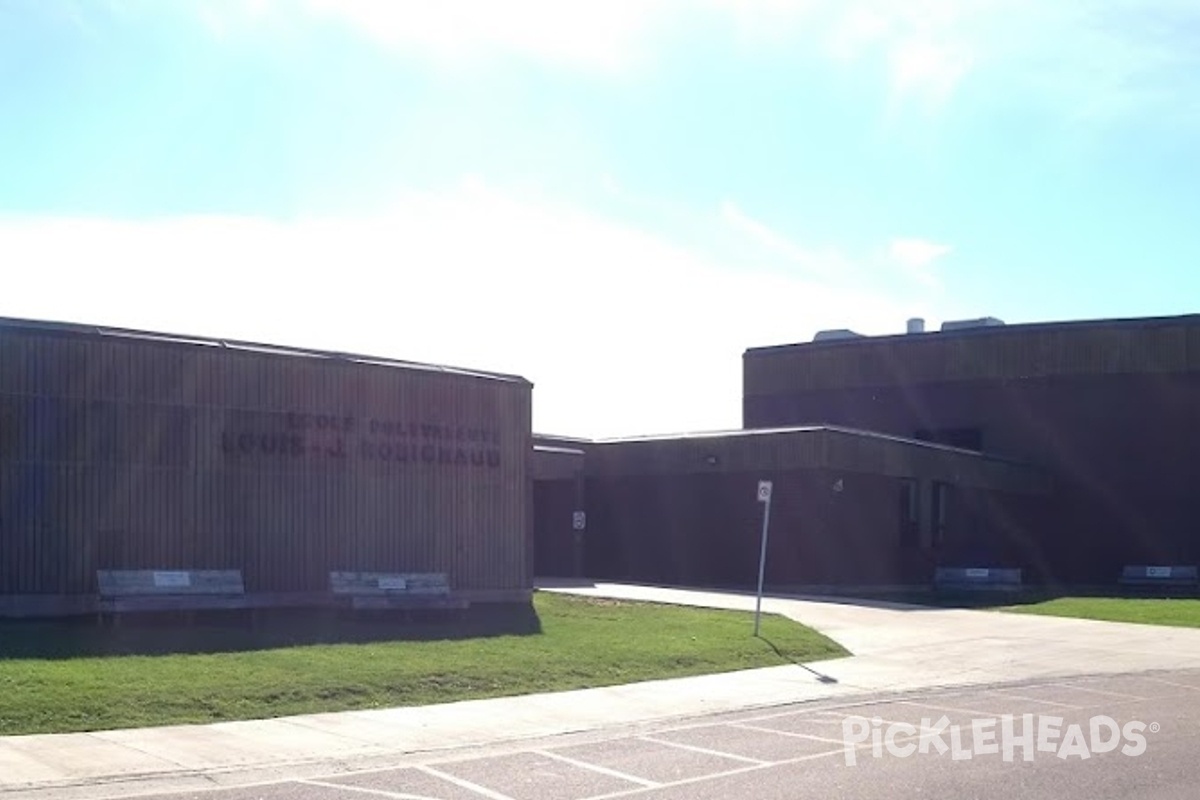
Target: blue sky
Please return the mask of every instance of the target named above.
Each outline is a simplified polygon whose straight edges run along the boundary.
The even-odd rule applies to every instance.
[[[1195,312],[1200,289],[1200,46],[1200,7],[1190,0],[1075,3],[973,0],[906,2],[811,0],[612,0],[602,3],[327,0],[0,0],[0,315],[69,320],[333,348],[517,372],[535,381],[535,428],[594,436],[739,426],[740,354],[746,346],[805,340],[824,327],[899,333],[910,315],[940,320],[993,314],[1010,322]]]

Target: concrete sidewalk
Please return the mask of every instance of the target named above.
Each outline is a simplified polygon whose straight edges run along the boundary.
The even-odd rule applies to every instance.
[[[25,790],[54,790],[65,797],[74,788],[107,783],[106,794],[169,789],[194,789],[386,764],[423,753],[820,699],[1069,676],[1200,667],[1200,631],[971,611],[878,606],[772,596],[764,604],[765,611],[787,615],[834,638],[854,653],[852,657],[810,664],[568,692],[420,707],[296,716],[271,720],[76,734],[0,737],[0,792],[25,794]],[[542,587],[549,591],[752,610],[754,597],[735,594],[609,584]]]
[[[764,600],[764,611],[776,612],[816,629],[845,646],[854,656],[821,664],[822,671],[837,679],[840,686],[868,692],[891,688],[905,691],[933,687],[1097,674],[1119,674],[1150,670],[1185,669],[1200,666],[1200,630],[1029,615],[981,610],[952,609],[824,598],[770,597]],[[753,611],[756,598],[748,594],[599,583],[547,585],[542,590],[578,594]]]

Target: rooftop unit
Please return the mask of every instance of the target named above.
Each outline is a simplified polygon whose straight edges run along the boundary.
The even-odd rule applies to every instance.
[[[948,321],[944,322],[941,326],[941,331],[945,332],[979,328],[994,327],[1003,326],[1005,323],[1001,320],[994,317],[983,317],[981,318],[964,320]]]
[[[819,331],[814,337],[813,341],[817,342],[865,338],[864,335],[847,329],[831,329]]]

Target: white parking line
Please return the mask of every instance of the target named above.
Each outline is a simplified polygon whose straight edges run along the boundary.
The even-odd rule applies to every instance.
[[[809,740],[840,745],[845,744],[842,740],[790,731],[779,730],[766,727],[739,723],[737,724],[731,724],[728,726],[753,731],[774,734],[782,736]]]
[[[653,789],[648,787],[589,796],[580,800],[614,800],[625,797],[634,796],[659,789],[669,789],[752,772],[769,768],[773,764],[756,764],[743,767],[687,778],[665,783]]]
[[[1194,692],[1200,692],[1200,686],[1190,685],[1153,677],[1146,676],[1141,679],[1161,684],[1178,688],[1187,689]],[[1163,698],[1154,698],[1158,700]]]
[[[986,684],[949,691],[942,690],[931,694],[919,694],[907,693],[896,696],[880,695],[877,699],[869,701],[853,700],[831,704],[824,700],[819,707],[788,710],[750,716],[738,719],[737,723],[753,723],[795,716],[815,716],[832,714],[839,717],[852,716],[865,716],[853,710],[884,704],[894,704],[904,702],[925,704],[924,700],[944,700],[959,697],[973,697],[983,694],[1001,691]],[[669,730],[686,730],[720,724],[711,721],[673,728]]]
[[[843,747],[837,750],[801,756],[776,762],[769,762],[732,769],[720,772],[686,778],[662,784],[659,788],[669,789],[784,766],[788,766],[845,754],[846,749]],[[641,788],[591,796],[580,800],[609,800],[640,795],[653,790],[648,788]],[[899,744],[917,740],[916,736],[898,736],[895,741]],[[870,744],[855,745],[855,750],[864,750],[870,748]]]
[[[463,779],[426,765],[415,767],[420,771],[465,789],[476,793],[491,800],[515,800],[508,796],[467,780]]]
[[[552,749],[520,751],[541,755],[568,764],[629,782],[632,787],[594,796],[581,800],[613,800],[657,790],[703,783],[710,780],[844,754],[849,748],[836,738],[769,728],[753,723],[786,718],[832,724],[849,716],[874,717],[870,712],[873,707],[885,705],[973,714],[981,713],[942,704],[958,698],[971,705],[982,695],[1008,697],[1020,701],[1040,703],[1076,710],[1141,702],[1162,702],[1200,692],[1200,686],[1139,674],[1137,680],[1185,691],[1171,692],[1164,696],[1146,697],[1090,687],[1088,679],[1049,681],[1035,685],[1014,685],[1011,691],[1000,687],[982,686],[946,693],[914,694],[844,702],[754,714],[716,722],[711,720],[657,730],[642,736],[625,734],[606,737],[603,741],[641,741],[743,763],[723,771],[665,782],[656,782],[559,754]],[[679,731],[721,726],[829,743],[830,751],[776,761],[767,761],[709,748],[658,738]],[[319,779],[297,778],[258,782],[240,787],[306,785],[395,800],[438,800],[421,795],[328,782],[331,778],[343,779],[347,776],[386,772],[398,769],[415,769],[487,800],[515,800],[509,796],[427,765],[405,765],[346,771]],[[1051,691],[1056,688],[1094,694],[1097,706],[1075,705],[1016,693],[1022,691]],[[475,758],[455,758],[436,764],[443,767]],[[871,745],[862,744],[852,748],[862,751]],[[897,737],[897,744],[911,737]],[[1093,678],[1097,683],[1108,678]]]
[[[589,762],[565,756],[550,750],[535,750],[530,752],[574,766],[650,788],[661,787],[660,783]]]
[[[626,797],[634,797],[659,789],[669,789],[772,768],[797,764],[845,754],[847,748],[843,745],[837,749],[773,762],[754,762],[742,767],[656,784],[590,796],[579,800],[615,800]],[[317,779],[287,779],[248,783],[237,787],[243,789],[294,784],[304,784],[353,792],[396,800],[442,800],[414,794],[331,783]],[[417,770],[492,800],[515,800],[503,794],[425,765],[354,770],[338,773],[336,777],[343,778],[354,775],[376,774],[404,769]],[[736,760],[753,761],[744,757],[659,740],[657,743],[688,750],[713,753]],[[225,791],[235,787],[213,787],[204,789],[178,792],[178,796]],[[119,800],[148,795],[140,792],[138,795],[110,795],[107,800]],[[898,736],[895,741],[899,744],[917,740],[918,736]],[[656,741],[649,737],[616,737],[623,741],[638,739],[646,741]],[[854,746],[854,750],[862,751],[872,747],[869,742]],[[148,792],[156,797],[161,796],[161,789]]]
[[[958,707],[937,705],[929,703],[914,701],[900,700],[899,704],[913,707],[929,709],[936,711],[958,713],[974,715],[980,717],[991,717],[996,716],[994,713],[980,710]]]
[[[878,717],[878,715],[871,715],[869,718],[863,715],[853,714],[839,717],[839,719],[844,720],[848,718],[871,719],[879,718],[880,724],[886,726],[911,725],[912,723],[905,722],[889,718]],[[840,740],[837,743],[842,744]],[[896,740],[899,741],[901,737]]]
[[[722,757],[759,766],[768,766],[774,762],[756,759],[707,748],[675,742],[650,736],[636,737],[642,741],[650,742],[699,753]]]
[[[313,779],[300,779],[292,782],[313,786],[360,793],[380,797],[389,798],[393,800],[439,800],[441,799],[416,794],[377,789],[332,783]]]
[[[1050,688],[1050,686],[1069,689],[1125,699],[1133,701],[1144,701],[1152,699],[1131,694],[1098,689],[1089,688],[1081,686],[1076,683],[1060,682],[1045,685]]]
[[[1022,695],[1015,694],[1000,690],[995,690],[995,693],[1007,698],[1029,702],[1048,705],[1073,710],[1082,710],[1088,707],[1041,699]]]
[[[831,706],[823,705],[818,708],[807,708],[799,709],[793,708],[787,711],[777,711],[767,714],[761,714],[743,717],[739,715],[736,720],[730,719],[716,722],[709,720],[682,725],[672,726],[661,730],[680,731],[698,729],[735,721],[740,722],[756,722],[794,716],[811,716],[821,713],[826,710],[839,708],[844,706],[838,705]],[[719,715],[724,717],[729,715]]]

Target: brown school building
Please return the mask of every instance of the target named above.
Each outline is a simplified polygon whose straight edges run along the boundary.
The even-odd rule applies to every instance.
[[[773,482],[767,585],[837,590],[929,586],[940,567],[1019,569],[1026,584],[1113,585],[1129,565],[1195,566],[1199,561],[1200,317],[1010,325],[989,319],[949,323],[930,333],[916,320],[903,335],[870,337],[830,330],[805,343],[748,349],[743,358],[744,419],[740,430],[595,441],[531,433],[532,383],[520,377],[335,353],[65,324],[0,319],[0,615],[78,614],[96,611],[102,573],[141,571],[173,577],[187,571],[236,571],[250,606],[302,606],[328,603],[333,575],[440,574],[464,603],[525,602],[537,575],[749,588],[756,581],[763,506],[755,500],[759,480]]]
[[[927,333],[921,320],[911,320],[906,334],[865,338],[844,330],[823,332],[811,342],[749,349],[743,360],[743,429],[724,433],[596,441],[538,438],[535,525],[539,574],[698,585],[752,586],[757,576],[762,507],[754,499],[759,479],[774,482],[766,583],[780,588],[928,587],[939,568],[1019,570],[1025,584],[1114,586],[1127,567],[1150,565],[1158,575],[1194,575],[1200,547],[1200,316],[1174,318],[1008,325],[992,318],[948,323]],[[567,511],[582,496],[587,530],[579,536]]]
[[[85,614],[97,609],[98,573],[148,571],[168,585],[188,580],[187,571],[239,571],[247,604],[254,606],[317,606],[329,600],[331,573],[445,574],[454,593],[468,602],[526,600],[531,588],[530,513],[531,385],[521,378],[347,355],[68,325],[0,321],[0,614]]]

